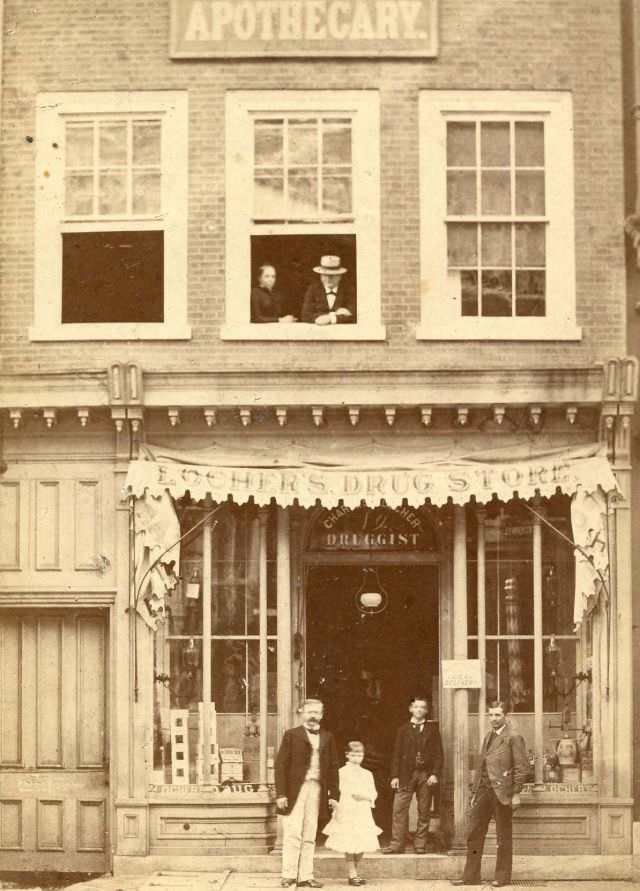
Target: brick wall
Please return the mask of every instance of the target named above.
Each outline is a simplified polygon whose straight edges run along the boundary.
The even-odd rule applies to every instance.
[[[169,0],[48,0],[44,3],[5,2],[1,193],[0,371],[103,369],[109,361],[134,358],[146,369],[287,369],[319,367],[401,369],[510,366],[571,366],[589,364],[624,352],[624,272],[621,87],[618,5],[612,0],[440,0],[440,51],[435,61],[171,61],[168,56]],[[224,101],[226,89],[319,88],[379,88],[381,101],[382,252],[383,322],[388,326],[386,343],[225,343],[217,336],[224,317]],[[584,327],[582,343],[457,344],[415,342],[414,329],[419,321],[418,92],[422,88],[571,90],[574,94],[576,209],[577,322]],[[35,135],[35,96],[38,91],[121,90],[187,89],[190,107],[189,318],[194,333],[191,342],[173,343],[31,344],[26,331],[33,320],[34,143],[26,139]]]

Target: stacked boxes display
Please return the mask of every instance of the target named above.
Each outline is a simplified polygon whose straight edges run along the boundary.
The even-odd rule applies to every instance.
[[[199,711],[198,722],[198,742],[196,764],[197,784],[215,785],[219,784],[219,755],[217,741],[217,716],[214,702],[208,703],[207,709],[208,723],[208,741],[206,741],[203,703],[198,704]],[[208,776],[204,776],[204,755],[207,744],[209,749],[209,767]]]
[[[243,754],[242,749],[231,747],[220,748],[220,783],[227,781],[243,782]]]

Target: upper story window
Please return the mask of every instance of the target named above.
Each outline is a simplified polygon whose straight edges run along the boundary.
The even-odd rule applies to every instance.
[[[271,340],[300,339],[383,339],[384,330],[380,323],[380,302],[378,96],[373,92],[229,92],[227,99],[227,238],[226,321],[222,334],[223,338]]]
[[[36,212],[36,290],[35,323],[29,334],[33,340],[93,339],[178,339],[190,337],[186,321],[186,184],[187,106],[185,93],[97,93],[43,94],[39,97]]]
[[[581,333],[575,324],[575,307],[571,101],[569,94],[501,92],[426,91],[421,94],[421,225],[423,280],[423,320],[417,336],[424,339],[579,339]]]

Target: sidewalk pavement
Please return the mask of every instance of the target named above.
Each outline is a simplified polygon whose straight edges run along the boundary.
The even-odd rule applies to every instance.
[[[245,873],[224,871],[217,873],[202,873],[168,872],[156,873],[151,876],[121,877],[102,877],[68,886],[66,891],[272,891],[280,887],[280,877],[272,873]],[[515,880],[511,887],[515,891],[519,888],[543,889],[551,891],[629,891],[640,886],[634,882],[610,881],[564,880],[560,881],[538,880]],[[416,880],[395,878],[391,879],[375,879],[363,886],[371,891],[450,891],[452,886],[448,880]],[[342,880],[331,879],[324,882],[325,891],[341,891],[349,887],[346,877]],[[490,884],[469,886],[470,891],[489,891]],[[17,891],[37,891],[33,886],[16,889],[14,885],[6,885]],[[366,877],[366,866],[360,871]]]

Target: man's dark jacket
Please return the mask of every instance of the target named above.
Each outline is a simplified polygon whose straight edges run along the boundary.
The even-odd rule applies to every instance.
[[[390,777],[399,779],[400,790],[405,788],[411,780],[413,772],[416,767],[416,758],[418,742],[418,735],[410,721],[400,727],[397,732],[391,760]],[[424,762],[422,768],[429,775],[434,775],[440,780],[443,763],[443,749],[437,724],[433,722],[425,722],[422,732],[424,736],[422,754]]]
[[[311,761],[312,747],[304,726],[300,726],[285,731],[275,762],[276,797],[286,796],[288,800],[287,815],[293,809]],[[321,815],[326,811],[328,800],[333,799],[337,801],[339,797],[338,759],[334,737],[331,733],[320,729],[319,746],[321,794]]]
[[[472,798],[477,794],[482,776],[482,762],[486,761],[487,774],[495,795],[503,805],[510,805],[513,794],[520,793],[523,784],[527,781],[530,769],[526,746],[522,736],[505,726],[503,731],[492,742],[491,731],[485,737],[478,757],[475,778],[472,788]]]
[[[354,293],[341,282],[337,287],[336,297],[333,308],[329,308],[326,292],[322,282],[314,282],[307,289],[304,297],[301,315],[301,322],[313,323],[321,315],[343,308],[347,309],[352,314],[348,316],[339,315],[336,318],[338,324],[357,322],[356,301]]]

